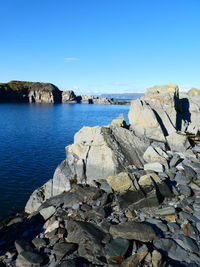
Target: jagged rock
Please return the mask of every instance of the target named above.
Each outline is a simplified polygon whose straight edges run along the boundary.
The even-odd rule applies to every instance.
[[[48,199],[53,196],[52,193],[52,179],[51,179],[47,182],[41,187],[35,190],[30,197],[27,203],[26,204],[25,208],[25,212],[30,213],[32,213],[38,210],[38,209],[41,205],[44,202]]]
[[[197,174],[193,169],[193,168],[184,164],[183,167],[184,168],[183,172],[185,175],[186,176],[190,179],[196,180]]]
[[[69,90],[65,91],[63,91],[62,94],[62,102],[65,103],[75,103],[77,102],[77,98],[74,92],[75,91]]]
[[[182,160],[178,154],[174,154],[172,158],[171,159],[169,164],[171,168],[174,167],[176,167]]]
[[[81,183],[94,184],[94,181],[105,179],[109,176],[125,171],[130,166],[143,167],[143,161],[142,156],[144,152],[149,145],[149,141],[137,137],[130,131],[121,127],[102,127],[98,126],[96,127],[84,127],[75,135],[74,144],[69,146],[66,148],[67,154],[66,160],[61,163],[56,170],[53,179],[48,181],[44,186],[34,191],[26,205],[25,211],[29,213],[36,211],[45,200],[62,192],[70,190],[72,183],[76,182]]]
[[[79,245],[78,250],[80,256],[87,259],[88,260],[93,263],[97,264],[101,264],[106,261],[104,257],[104,253],[102,244],[102,240],[106,237],[106,234],[96,226],[90,223],[85,222],[71,221],[67,221],[66,224],[66,228],[68,233],[67,240],[69,242],[71,242]]]
[[[181,105],[179,99],[179,90],[177,85],[171,84],[160,86],[156,86],[148,89],[147,94],[143,97],[139,99],[131,101],[131,108],[129,114],[129,119],[131,126],[131,128],[135,131],[137,135],[141,136],[146,136],[151,139],[160,141],[165,143],[165,136],[167,136],[171,133],[175,132],[177,128],[181,128],[178,124],[179,116],[179,110],[181,109]]]
[[[153,228],[149,225],[144,223],[136,222],[125,222],[127,223],[123,223],[116,225],[111,225],[110,229],[110,233],[113,237],[114,238],[122,238],[130,240],[136,240],[144,242],[148,242],[154,240],[157,236]]]
[[[19,267],[25,266],[28,267],[35,266],[39,266],[45,261],[46,257],[46,256],[43,255],[38,253],[39,252],[26,251],[24,251],[19,254],[17,259],[16,262],[16,266]]]
[[[44,224],[44,225],[45,230],[46,228],[45,233],[48,233],[54,231],[54,230],[59,228],[59,221],[55,221],[57,220],[53,221],[54,222],[46,221],[48,222]]]
[[[139,266],[140,262],[139,257],[138,259],[137,254],[135,254],[131,256],[124,260],[120,265],[120,267],[135,267]]]
[[[199,130],[199,126],[193,122],[191,122],[188,126],[186,130],[186,131],[188,134],[197,135]]]
[[[147,190],[147,192],[141,190],[133,191],[128,191],[124,194],[120,196],[119,200],[119,204],[121,208],[127,208],[131,210],[131,211],[137,209],[148,208],[158,206],[160,203],[160,201],[157,194],[155,189],[150,188],[150,190]]]
[[[179,187],[178,187],[181,194],[187,197],[191,196],[192,192],[191,188],[185,185],[180,184]]]
[[[153,250],[152,255],[152,263],[153,267],[160,267],[162,263],[162,257],[161,252],[160,254],[157,250]]]
[[[126,253],[128,249],[130,242],[128,240],[120,238],[112,240],[111,241],[111,242],[106,245],[105,248],[105,253],[106,257],[109,261],[110,262],[114,261],[115,263],[115,258],[117,257],[124,256]]]
[[[146,144],[136,137],[129,131],[121,127],[110,128],[108,127],[83,127],[75,136],[74,141],[74,145],[67,147],[67,159],[71,168],[74,168],[77,176],[77,180],[81,182],[85,179],[88,184],[91,184],[94,180],[105,179],[110,175],[112,175],[124,170],[127,166],[132,165],[140,167],[142,166],[142,162],[138,156],[144,148]],[[126,150],[126,156],[124,155]],[[133,151],[137,151],[137,153]]]
[[[145,220],[147,221],[145,222],[149,222],[151,224],[155,224],[161,231],[166,232],[168,231],[168,226],[162,222],[163,221],[159,219],[149,218]]]
[[[129,174],[125,172],[121,172],[121,173],[112,176],[108,176],[107,180],[109,185],[111,186],[113,190],[119,192],[121,194],[122,194],[129,190],[135,190],[133,183]]]
[[[100,183],[100,189],[101,189],[107,193],[110,194],[108,193],[113,193],[113,191],[111,187],[107,182],[106,180],[101,180],[97,181]]]
[[[146,257],[148,253],[148,249],[146,245],[145,244],[143,245],[138,249],[136,254],[138,259],[139,259],[139,262],[142,262],[145,257]]]
[[[111,125],[113,126],[124,127],[128,126],[126,124],[126,122],[124,118],[123,114],[120,114],[116,119],[112,120]]]
[[[65,243],[56,243],[53,248],[52,252],[56,255],[57,259],[60,260],[67,254],[69,254],[77,249],[77,245],[76,244],[64,242]]]
[[[95,207],[86,213],[85,214],[84,218],[88,218],[87,219],[96,221],[98,220],[102,220],[105,216],[106,215],[104,210],[103,207]]]
[[[49,219],[55,212],[56,211],[55,207],[51,206],[50,207],[44,208],[40,210],[40,213],[44,219],[45,220]]]
[[[166,158],[168,158],[168,155],[163,151],[159,148],[157,148],[158,151],[155,150],[157,149],[151,146],[149,146],[143,155],[143,157],[145,161],[145,162],[149,163],[154,162],[159,162],[165,164],[167,163]],[[160,151],[161,155],[159,153]]]
[[[174,240],[170,239],[163,239],[163,238],[154,241],[154,245],[158,251],[159,251],[169,257],[174,260],[186,262],[189,262],[190,258],[189,260],[188,254],[185,250],[178,245]]]
[[[165,142],[165,137],[171,135],[177,131],[187,132],[193,134],[197,134],[199,130],[200,120],[198,115],[200,110],[200,95],[195,93],[195,97],[190,94],[181,94],[181,97],[179,97],[179,90],[177,85],[171,84],[166,84],[168,85],[157,86],[150,88],[145,95],[145,96],[131,102],[131,108],[129,114],[129,120],[132,128],[138,136],[146,136],[151,139],[160,141]]]
[[[180,171],[178,172],[177,173],[175,177],[175,180],[178,184],[185,185],[189,184],[191,182],[191,178],[185,175]]]
[[[38,249],[45,247],[47,244],[46,240],[42,238],[34,238],[32,241],[33,245]]]
[[[189,237],[184,235],[181,235],[180,239],[175,239],[176,242],[187,251],[194,252],[194,253],[198,253],[199,251],[199,249],[195,241]]]
[[[179,230],[180,230],[180,227],[177,223],[173,222],[168,222],[167,225],[170,231],[174,233]]]
[[[61,162],[56,169],[52,180],[51,188],[52,196],[58,195],[59,194],[65,191],[69,191],[71,188],[70,178],[73,179],[74,177],[67,161],[65,160]],[[46,193],[46,190],[45,191]]]
[[[114,102],[112,98],[97,97],[95,96],[81,95],[83,96],[79,96],[77,97],[78,101],[78,102],[90,104],[114,104]]]
[[[176,151],[180,152],[184,152],[190,148],[191,146],[186,135],[179,134],[175,132],[166,137],[167,138],[167,142],[171,150],[171,151],[178,152]]]
[[[159,141],[164,142],[165,142],[165,137],[163,133],[162,129],[158,121],[154,112],[151,108],[145,101],[138,99],[131,101],[131,108],[128,115],[131,126],[137,136],[144,136],[150,139]]]
[[[148,173],[148,174],[141,176],[138,182],[138,183],[141,187],[150,186],[154,185],[153,182],[158,183],[162,183],[162,181],[157,174],[153,173]]]

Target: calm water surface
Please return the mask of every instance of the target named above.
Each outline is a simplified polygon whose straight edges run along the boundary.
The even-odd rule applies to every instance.
[[[0,104],[0,218],[24,209],[25,204],[33,190],[42,185],[49,179],[52,178],[55,168],[65,157],[65,146],[73,142],[73,136],[82,126],[88,126],[105,125],[120,114],[123,113],[126,119],[128,114],[129,106],[107,105],[68,104],[42,105],[40,104]]]

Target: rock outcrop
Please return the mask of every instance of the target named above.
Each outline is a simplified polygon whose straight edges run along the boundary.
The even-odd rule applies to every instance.
[[[200,89],[195,88],[191,88],[188,92],[189,97],[198,96],[200,95]]]
[[[165,142],[166,137],[174,136],[179,131],[183,135],[187,133],[197,134],[199,130],[200,121],[199,116],[200,106],[199,95],[197,91],[193,89],[187,94],[179,94],[179,89],[177,85],[173,84],[169,84],[161,86],[156,86],[148,89],[146,94],[142,98],[131,101],[131,108],[129,114],[129,119],[131,127],[137,136],[142,136],[162,142]]]
[[[103,97],[91,96],[83,95],[81,96],[77,96],[77,99],[79,103],[92,104],[115,104],[115,101],[111,98],[107,98]]]
[[[177,131],[178,126],[178,122],[181,109],[179,102],[179,95],[178,86],[173,84],[161,86],[156,86],[148,89],[147,94],[143,97],[139,99],[131,101],[131,108],[129,114],[129,119],[131,126],[131,128],[135,131],[136,135],[142,136],[146,136],[149,138],[153,138],[158,141],[165,142],[165,137],[172,133]]]
[[[0,86],[0,102],[24,102],[35,103],[33,102],[40,103],[60,103],[61,101],[61,92],[55,85],[48,83],[30,82],[16,81],[12,81],[8,83],[1,83]]]
[[[132,132],[125,128],[111,124],[107,126],[88,127],[84,127],[75,135],[73,144],[66,147],[66,159],[57,168],[54,174],[53,179],[48,182],[41,188],[36,190],[28,202],[25,209],[28,213],[35,211],[35,208],[47,199],[63,192],[70,190],[71,186],[74,182],[93,185],[100,180],[105,179],[109,176],[114,175],[120,172],[142,167],[144,163],[142,156],[144,152],[151,143],[147,140],[141,139],[133,134]]]
[[[76,96],[74,91],[70,90],[66,91],[61,91],[54,85],[50,83],[31,82],[23,81],[13,81],[6,83],[0,83],[0,102],[6,102],[29,103],[65,103],[69,104],[73,103],[92,104],[97,104],[108,105],[112,104],[117,105],[123,105],[130,104],[130,101],[120,100],[113,100],[112,98],[108,98],[93,96]]]
[[[75,94],[72,90],[67,90],[69,91],[63,91],[62,94],[62,103],[77,103],[77,96]]]

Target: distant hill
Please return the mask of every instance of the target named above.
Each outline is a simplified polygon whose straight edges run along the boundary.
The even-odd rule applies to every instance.
[[[144,94],[145,93],[125,93],[119,94],[112,93],[108,94],[104,94],[100,95],[100,97],[104,97],[118,99],[134,99],[142,97]]]

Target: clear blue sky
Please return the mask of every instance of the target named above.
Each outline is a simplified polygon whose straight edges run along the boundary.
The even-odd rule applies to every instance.
[[[54,83],[63,90],[73,89],[78,93],[141,92],[147,87],[157,84],[170,83],[168,82],[178,83],[182,89],[194,86],[200,88],[200,0],[195,0],[2,0],[0,6],[1,11],[0,22],[0,81],[5,82],[12,80],[42,81]]]

